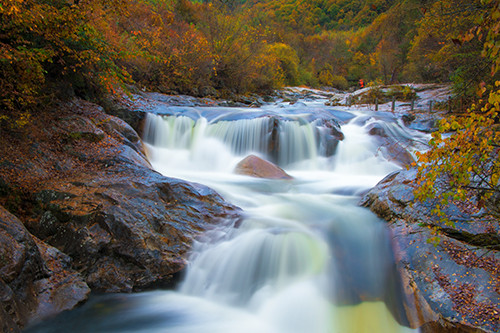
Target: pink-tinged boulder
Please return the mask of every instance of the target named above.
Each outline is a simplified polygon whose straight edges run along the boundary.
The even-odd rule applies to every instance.
[[[430,198],[423,202],[416,200],[414,194],[417,170],[410,169],[390,174],[366,194],[359,203],[363,206],[368,207],[381,218],[387,221],[392,237],[396,260],[401,273],[407,301],[405,309],[411,328],[420,327],[421,332],[500,332],[500,307],[498,302],[500,293],[500,276],[499,229],[496,221],[490,221],[478,214],[474,216],[461,207],[467,207],[455,201],[441,207],[447,216],[454,224],[453,230],[433,213],[433,209],[440,202],[439,198]],[[438,232],[440,243],[434,244],[428,241]],[[437,181],[434,187],[440,192],[443,182]]]
[[[287,179],[289,180],[294,178],[289,175],[282,169],[276,165],[254,155],[249,155],[240,162],[237,165],[234,171],[237,174],[246,175],[259,178],[276,179]]]

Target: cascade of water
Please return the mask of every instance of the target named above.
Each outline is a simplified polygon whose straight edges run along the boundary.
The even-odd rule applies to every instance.
[[[181,291],[188,294],[202,296],[223,303],[245,306],[253,296],[264,290],[279,290],[295,281],[313,276],[322,271],[327,259],[327,250],[324,244],[315,240],[314,236],[295,231],[252,229],[231,240],[226,241],[204,250],[192,261],[189,273],[182,285]]]
[[[322,172],[311,172],[311,167],[317,168],[319,160],[326,158],[321,146],[321,134],[316,121],[304,121],[296,114],[294,120],[270,121],[264,118],[223,121],[207,125],[203,140],[216,139],[235,155],[256,151],[271,160],[270,140],[273,130],[277,130],[279,135],[278,163],[287,167],[293,162],[293,168],[288,170],[296,179],[284,186],[282,181],[225,178],[212,181],[196,176],[191,179],[205,182],[246,210],[248,217],[234,236],[219,242],[199,244],[195,250],[184,280],[179,291],[184,294],[199,297],[223,306],[235,306],[257,314],[261,321],[275,325],[271,330],[278,332],[309,332],[300,323],[307,323],[315,327],[312,332],[353,332],[360,327],[344,319],[355,313],[378,314],[370,326],[377,332],[404,331],[389,314],[385,315],[383,309],[377,306],[344,307],[338,308],[336,304],[357,304],[362,296],[366,300],[380,300],[385,298],[386,293],[397,294],[398,290],[387,291],[387,280],[395,280],[391,265],[392,257],[383,226],[370,212],[355,206],[355,198],[332,194],[340,191],[351,192],[346,186],[357,188],[352,193],[359,192],[373,186],[386,174],[399,168],[377,153],[377,145],[364,126],[353,121],[341,127],[346,139],[339,143],[337,153],[330,162],[321,164]],[[297,297],[307,300],[309,306],[315,309],[316,315],[292,315],[297,304]],[[314,326],[307,318],[315,318]],[[270,314],[281,319],[269,318]],[[367,325],[361,332],[366,332]]]
[[[250,152],[257,152],[266,153],[267,150],[270,143],[270,122],[268,118],[260,117],[261,118],[249,119],[245,119],[234,121],[222,121],[211,124],[206,132],[207,136],[217,138],[230,146],[233,152],[238,155],[248,154]]]
[[[342,127],[345,138],[339,145],[336,157],[336,171],[340,173],[344,173],[360,175],[371,175],[376,177],[380,177],[398,169],[397,165],[390,163],[379,153],[378,148],[372,137],[368,135],[366,128],[352,122]]]
[[[246,112],[238,119],[237,114],[231,114],[233,121],[221,120],[223,116],[202,117],[202,112],[191,112],[189,118],[180,113],[174,116],[147,115],[144,138],[147,143],[152,165],[162,173],[209,185],[245,211],[245,219],[238,229],[212,231],[195,244],[184,279],[177,291],[146,293],[128,297],[105,299],[101,302],[109,315],[92,326],[91,321],[77,318],[94,316],[92,304],[79,310],[63,322],[75,332],[171,332],[182,333],[207,332],[332,333],[405,332],[409,330],[398,323],[390,312],[399,312],[397,299],[383,304],[392,295],[398,295],[399,287],[393,264],[391,247],[383,224],[370,212],[356,205],[358,198],[355,194],[373,186],[386,174],[398,168],[377,153],[377,146],[365,127],[353,121],[341,127],[346,138],[339,143],[336,155],[329,157],[324,146],[333,137],[305,108],[295,105],[292,117],[249,117]],[[256,153],[283,166],[294,178],[290,180],[259,179],[231,173],[234,166],[245,154]]]
[[[279,136],[280,134],[280,143],[278,159],[278,163],[281,165],[286,165],[292,162],[307,160],[316,160],[320,152],[318,149],[318,145],[316,136],[319,134],[316,130],[315,124],[309,123],[301,124],[296,121],[286,121],[280,123]]]
[[[296,115],[294,120],[278,120],[268,117],[261,117],[228,121],[218,121],[209,123],[206,118],[201,117],[196,120],[183,116],[160,116],[152,114],[147,115],[145,129],[145,141],[155,146],[173,149],[189,149],[193,158],[197,147],[201,145],[206,148],[202,141],[217,140],[227,146],[235,156],[244,156],[251,153],[256,153],[276,162],[280,165],[285,166],[291,163],[306,160],[316,160],[318,156],[326,156],[326,149],[320,146],[320,142],[327,140],[325,131],[319,130],[316,122],[303,121]],[[274,133],[278,133],[277,137],[273,137]]]

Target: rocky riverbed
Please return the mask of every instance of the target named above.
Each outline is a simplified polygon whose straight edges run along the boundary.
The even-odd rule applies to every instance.
[[[61,104],[33,115],[28,125],[22,128],[11,128],[2,132],[0,154],[0,331],[16,332],[29,323],[71,308],[86,300],[91,290],[106,292],[129,292],[173,285],[183,267],[193,240],[202,232],[220,225],[233,225],[240,219],[240,210],[224,200],[212,190],[204,186],[162,176],[152,169],[137,131],[141,129],[144,112],[162,105],[192,106],[217,105],[234,107],[262,105],[271,101],[271,97],[242,97],[230,102],[155,94],[140,94],[133,101],[125,99],[107,106],[107,113],[97,105],[79,100]],[[412,327],[422,327],[422,332],[499,332],[500,257],[497,248],[485,247],[482,240],[486,237],[498,237],[498,221],[485,222],[453,206],[448,207],[448,213],[456,222],[458,231],[448,229],[429,213],[432,202],[414,203],[412,182],[416,172],[410,169],[389,175],[362,198],[361,203],[388,222],[408,304],[407,316]],[[409,166],[413,160],[402,142],[391,141],[386,129],[373,123],[370,133],[380,141],[384,156],[404,166]],[[436,114],[430,115],[421,109],[410,112],[407,105],[401,105],[395,111],[408,126],[419,130],[432,131]],[[338,93],[299,89],[291,89],[274,96],[274,103],[294,103],[300,98],[334,98]],[[432,226],[443,232],[438,246],[426,241],[432,236]],[[421,103],[434,96],[430,93],[423,93]],[[370,110],[370,105],[360,105],[359,110]],[[348,109],[347,105],[340,105],[339,110]]]

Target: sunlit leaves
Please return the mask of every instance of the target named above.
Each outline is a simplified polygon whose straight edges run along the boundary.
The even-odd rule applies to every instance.
[[[482,33],[484,29],[486,33],[485,40],[483,51],[483,56],[488,57],[493,60],[493,64],[491,68],[491,73],[497,73],[500,69],[500,58],[499,54],[500,44],[500,1],[496,0],[482,0],[482,4],[491,8],[490,15],[483,16],[479,22],[479,25],[471,29],[470,35],[476,34],[480,39],[484,36]]]
[[[419,154],[419,173],[416,193],[416,198],[423,201],[428,199],[439,198],[442,205],[447,205],[453,202],[469,202],[477,209],[481,209],[492,196],[500,192],[500,152],[499,148],[500,138],[500,132],[495,122],[498,116],[499,108],[500,89],[490,91],[488,99],[480,109],[471,108],[466,115],[456,117],[454,116],[440,122],[439,131],[433,134],[433,138],[430,142],[431,149],[425,153]],[[433,212],[442,217],[443,206],[436,206]],[[492,207],[489,212],[496,215],[500,213],[497,208]],[[451,135],[446,134],[451,131]]]
[[[446,0],[442,1],[435,1],[426,11],[419,23],[417,34],[413,40],[409,54],[409,60],[414,65],[408,68],[410,74],[427,81],[441,81],[445,82],[452,80],[455,84],[455,91],[456,95],[468,97],[475,95],[477,83],[484,79],[485,70],[488,66],[489,60],[480,56],[483,49],[483,42],[474,37],[470,30],[477,25],[477,20],[488,12],[488,7],[481,4],[481,0]]]
[[[475,23],[472,16],[458,14],[449,22],[433,15],[443,8],[447,10],[470,2],[459,0],[445,0],[440,7],[434,1],[426,2],[431,9],[424,13],[419,34],[414,40],[412,57],[407,57],[416,21],[421,15],[419,1],[360,1],[335,0],[224,1],[152,0],[82,0],[78,1],[14,0],[0,0],[0,82],[5,89],[0,90],[0,104],[10,110],[32,107],[55,91],[49,86],[67,87],[80,97],[93,98],[100,94],[116,92],[119,85],[132,79],[141,87],[164,92],[197,93],[204,89],[243,93],[277,88],[283,85],[325,85],[346,89],[362,78],[366,82],[390,82],[418,78],[415,72],[436,73],[434,64],[464,65],[459,68],[466,77],[469,56],[476,57],[481,50],[456,52],[465,48],[466,42],[479,44],[475,38],[482,34],[485,45],[484,53],[494,60],[499,51],[497,38],[486,37],[499,28],[496,21],[485,18],[483,23]],[[492,8],[497,0],[483,0],[484,8]],[[486,94],[491,84],[486,82],[481,94]],[[450,124],[449,130],[458,130],[457,124]],[[492,12],[492,18],[499,15],[498,10]],[[429,47],[433,52],[419,52]],[[462,41],[454,37],[463,34]],[[469,29],[473,23],[479,28]],[[487,23],[492,29],[485,29]]]

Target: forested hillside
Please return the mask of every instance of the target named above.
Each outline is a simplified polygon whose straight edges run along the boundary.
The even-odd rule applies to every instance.
[[[14,113],[18,126],[23,120],[20,110],[26,111],[56,99],[75,95],[95,100],[106,94],[124,90],[126,85],[133,84],[143,89],[168,93],[181,93],[201,96],[214,95],[229,97],[234,93],[265,92],[287,85],[328,86],[341,89],[357,86],[360,79],[367,83],[428,82],[454,82],[458,94],[472,98],[479,84],[491,85],[495,78],[490,73],[492,58],[481,57],[484,42],[480,32],[472,38],[470,33],[492,9],[496,2],[476,0],[312,0],[245,1],[231,0],[199,1],[177,0],[53,0],[0,0],[0,107],[10,112],[1,116],[4,120]]]

